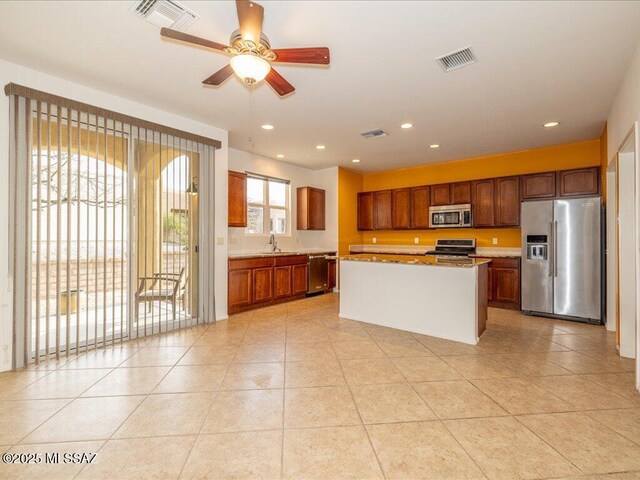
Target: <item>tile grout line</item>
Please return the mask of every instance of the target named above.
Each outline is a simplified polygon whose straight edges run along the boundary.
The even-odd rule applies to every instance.
[[[429,406],[427,402],[419,393],[415,388],[412,382],[410,382],[402,372],[397,368],[392,359],[388,356],[384,350],[383,352],[387,357],[393,367],[397,369],[400,374],[407,382],[415,393],[435,416],[437,421],[449,432],[449,434],[465,453],[467,456],[485,477],[488,479],[489,477],[480,466],[476,461],[462,445],[458,440],[450,431],[447,427],[444,422],[434,410]],[[433,353],[438,359],[439,357],[426,346],[424,347]]]
[[[513,418],[522,426],[555,452],[562,458],[566,460],[570,464],[576,468],[582,474],[589,474],[589,472],[585,472],[580,468],[572,461],[564,455],[554,447],[546,441],[539,435],[522,422],[518,417],[519,416],[512,415],[512,419]],[[562,412],[565,413],[578,413],[576,412]],[[549,415],[554,415],[552,414],[546,414]]]
[[[202,424],[192,443],[190,448],[185,457],[185,460],[181,468],[177,478],[181,477],[192,453],[194,447],[202,433],[205,423],[213,408],[215,401],[218,396],[228,372],[231,367],[233,359],[237,353],[237,349],[232,360],[228,363],[224,374],[217,388],[212,397],[207,413],[204,417]],[[240,342],[242,342],[242,340],[246,334],[247,328],[245,328],[241,337]],[[211,329],[209,327],[207,330]]]
[[[109,437],[109,438],[105,440],[96,453],[99,454],[109,441],[113,440],[113,437],[140,407],[149,397],[153,391],[167,376],[190,349],[190,346],[176,362],[173,366],[171,366],[163,376],[147,394],[142,394],[144,397],[140,403],[136,406],[118,426]],[[73,478],[75,479],[90,465],[86,464],[80,469]],[[149,344],[153,340],[149,339],[143,346],[143,347],[136,351],[134,354],[140,351]],[[208,327],[196,338],[198,339],[210,328]],[[129,360],[134,355],[132,355],[124,360],[118,366]],[[159,333],[158,338],[163,335],[170,333],[170,332]],[[114,371],[119,367],[116,367],[112,370]],[[144,367],[136,367],[139,368],[146,368]]]
[[[361,427],[364,431],[376,460],[381,473],[382,473],[384,479],[387,479],[387,475],[382,466],[382,464],[379,458],[376,450],[371,439],[368,429],[366,427],[352,391],[343,369],[341,361],[336,352],[334,347],[333,342],[330,342],[331,347],[334,352],[338,361],[339,366],[348,391],[361,423]]]

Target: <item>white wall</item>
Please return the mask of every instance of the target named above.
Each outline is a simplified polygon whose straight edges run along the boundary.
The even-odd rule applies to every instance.
[[[634,127],[635,122],[640,121],[640,42],[639,42],[624,78],[619,87],[607,120],[607,128],[609,160],[615,156],[629,131]],[[636,189],[638,193],[635,200],[636,210],[636,225],[640,225],[640,168],[636,165]],[[640,234],[636,229],[634,242],[636,255],[636,267],[640,258]],[[640,391],[640,355],[636,355],[636,386]],[[640,317],[637,317],[636,342],[640,345]],[[637,141],[635,157],[637,163],[640,159],[639,144]],[[625,199],[621,197],[619,202],[634,202],[633,196]],[[640,301],[640,295],[636,295],[636,306]],[[636,308],[636,313],[640,313],[640,308]],[[636,268],[637,274],[640,273],[640,268]]]
[[[639,43],[624,78],[619,87],[613,104],[607,119],[608,155],[610,160],[615,156],[635,121],[640,120],[640,43]]]
[[[222,148],[216,152],[216,210],[215,225],[216,239],[223,239],[222,245],[216,245],[216,263],[215,270],[216,292],[216,311],[218,319],[227,318],[227,208],[228,132],[224,130],[142,104],[39,72],[16,64],[10,63],[0,59],[0,87],[12,82],[72,99],[204,136],[222,141]],[[12,312],[12,280],[9,276],[9,212],[8,208],[9,156],[9,104],[8,97],[1,93],[0,98],[0,193],[0,272],[0,372],[11,367]]]
[[[290,235],[277,235],[278,246],[284,251],[308,249],[320,249],[337,250],[338,240],[338,205],[337,201],[338,169],[334,168],[319,170],[311,170],[235,149],[229,149],[229,170],[236,171],[257,173],[284,179],[291,181],[291,197],[290,204],[291,218]],[[302,186],[309,186],[324,189],[326,193],[326,218],[324,231],[296,231],[296,189]],[[269,247],[268,243],[269,235],[245,235],[245,228],[229,228],[229,253],[268,251]]]
[[[637,295],[636,282],[636,263],[628,259],[635,259],[634,245],[635,219],[635,206],[633,202],[620,201],[619,207],[619,254],[621,259],[626,260],[619,263],[619,282],[620,334],[620,355],[629,358],[636,358],[636,299]],[[635,178],[634,154],[629,152],[619,154],[618,167],[618,190],[620,198],[634,198]]]

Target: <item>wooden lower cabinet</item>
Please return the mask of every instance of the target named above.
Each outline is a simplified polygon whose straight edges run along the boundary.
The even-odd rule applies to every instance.
[[[293,291],[292,276],[292,266],[288,265],[286,266],[280,266],[274,268],[274,277],[275,281],[274,286],[274,298],[278,299],[286,297],[291,296]]]
[[[251,284],[252,270],[248,269],[242,269],[240,270],[230,271],[228,277],[228,302],[229,308],[236,307],[243,307],[251,304],[251,295],[252,291]]]
[[[486,258],[492,262],[488,266],[488,300],[489,306],[500,308],[520,310],[520,258]]]
[[[271,301],[273,294],[273,267],[268,267],[266,268],[257,268],[252,271],[252,303],[258,303]]]
[[[288,255],[284,256],[229,259],[228,288],[228,312],[233,313],[291,300],[303,298],[308,289],[308,255]]]
[[[292,295],[306,294],[308,290],[308,264],[301,264],[299,265],[292,265]]]

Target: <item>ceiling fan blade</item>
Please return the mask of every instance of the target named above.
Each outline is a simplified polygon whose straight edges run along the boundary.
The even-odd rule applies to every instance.
[[[251,41],[257,45],[260,41],[263,21],[264,8],[260,5],[249,0],[236,0],[237,12],[240,32],[243,40],[247,40]]]
[[[216,42],[191,35],[178,31],[167,28],[162,28],[160,33],[162,37],[169,38],[192,44],[198,45],[216,50],[224,51],[228,46]]]
[[[327,66],[330,62],[330,52],[328,48],[324,47],[310,47],[308,48],[299,48],[277,49],[272,50],[277,56],[274,62],[289,63],[322,64]]]
[[[265,79],[268,84],[281,96],[287,95],[295,91],[295,88],[276,71],[272,67]]]
[[[221,84],[234,73],[233,68],[229,64],[224,67],[203,81],[202,83],[208,85],[212,85],[217,86]]]

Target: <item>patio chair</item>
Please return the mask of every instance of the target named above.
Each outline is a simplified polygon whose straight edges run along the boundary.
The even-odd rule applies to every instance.
[[[135,295],[136,315],[138,311],[140,303],[146,303],[148,310],[152,305],[155,301],[171,303],[172,307],[173,320],[175,323],[176,317],[176,304],[181,301],[181,306],[184,311],[184,299],[188,277],[185,274],[185,268],[182,268],[179,273],[155,273],[150,277],[143,277],[139,278],[140,283]],[[152,283],[147,287],[148,282]]]

